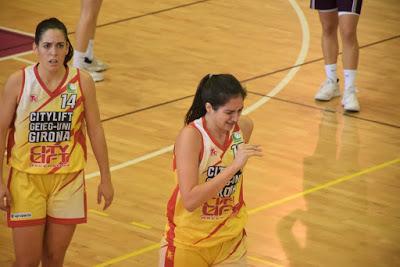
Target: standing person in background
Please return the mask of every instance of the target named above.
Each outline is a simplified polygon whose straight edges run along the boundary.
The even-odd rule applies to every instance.
[[[261,147],[248,144],[253,128],[253,122],[247,117],[241,117],[246,91],[234,76],[227,74],[206,75],[201,81],[198,87],[191,107],[187,113],[184,127],[177,138],[174,151],[174,170],[178,183],[168,203],[167,212],[168,223],[160,255],[160,266],[164,267],[171,266],[179,267],[194,266],[198,267],[219,266],[246,266],[246,234],[244,228],[247,218],[243,195],[243,168],[250,157],[262,155]]]
[[[344,73],[344,91],[342,100],[342,104],[345,110],[359,112],[360,106],[357,97],[357,91],[355,83],[359,58],[359,47],[357,37],[357,26],[362,5],[362,0],[311,0],[311,8],[319,11],[319,16],[322,27],[322,48],[325,65],[325,70],[327,78],[315,96],[316,100],[328,101],[335,97],[340,96],[339,83],[337,76],[337,60],[339,48],[337,31],[339,27],[342,40],[343,52],[342,58]]]
[[[7,211],[8,226],[12,228],[15,256],[14,267],[27,266],[39,266],[41,261],[43,267],[62,267],[64,258],[77,224],[85,223],[87,219],[86,194],[83,170],[86,164],[86,130],[89,137],[101,174],[101,181],[98,187],[98,203],[104,198],[104,210],[112,203],[114,193],[109,168],[107,147],[100,119],[94,82],[89,75],[67,65],[73,54],[73,49],[67,35],[67,30],[64,24],[56,18],[49,18],[37,24],[33,49],[39,62],[11,75],[6,83],[0,103],[0,209]],[[4,155],[7,134],[7,160],[10,166],[8,180],[2,178]]]
[[[92,77],[95,82],[98,82],[104,80],[104,76],[101,72],[107,69],[109,67],[107,65],[94,57],[94,43],[96,27],[98,15],[100,11],[102,0],[81,0],[81,12],[79,21],[77,26],[76,35],[76,45],[73,60],[73,65],[74,67],[86,70]]]

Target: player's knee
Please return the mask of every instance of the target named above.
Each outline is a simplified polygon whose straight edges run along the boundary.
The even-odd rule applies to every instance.
[[[48,264],[48,266],[60,266],[62,263],[64,259],[65,254],[65,250],[60,251],[52,249],[46,249],[46,250],[43,256],[43,262],[47,262]]]
[[[354,29],[348,28],[344,28],[346,29],[341,29],[341,37],[343,41],[344,42],[351,43],[356,41],[356,30]]]
[[[323,35],[328,36],[334,35],[337,34],[337,26],[338,25],[329,23],[326,23],[322,24],[322,27]]]

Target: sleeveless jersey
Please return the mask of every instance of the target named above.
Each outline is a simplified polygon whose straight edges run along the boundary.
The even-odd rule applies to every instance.
[[[184,208],[178,184],[176,187],[168,203],[167,212],[168,222],[166,228],[166,239],[169,244],[176,247],[188,246],[197,247],[210,247],[234,238],[242,233],[247,219],[247,212],[244,205],[242,184],[243,180],[242,170],[239,170],[227,183],[218,195],[204,203],[198,208],[191,213]],[[198,174],[198,184],[203,184],[217,176],[223,169],[231,164],[233,160],[239,144],[244,142],[239,126],[237,124],[227,137],[225,143],[222,145],[215,141],[207,129],[205,118],[203,117],[191,123],[190,126],[194,127],[201,133],[203,146],[200,156],[200,160]],[[174,170],[176,176],[175,162],[174,158]]]
[[[86,140],[85,140],[83,95],[81,90],[79,69],[73,68],[67,68],[65,76],[58,87],[51,93],[39,76],[37,65],[33,65],[23,69],[23,82],[14,120],[8,138],[8,161],[11,167],[27,173],[40,174],[76,172],[83,169],[86,163]]]

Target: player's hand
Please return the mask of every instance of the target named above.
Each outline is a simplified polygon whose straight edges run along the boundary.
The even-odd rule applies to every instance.
[[[233,164],[236,164],[239,169],[243,168],[249,158],[255,156],[259,157],[263,156],[262,150],[261,146],[242,143],[238,147],[238,149]]]
[[[103,210],[106,210],[111,204],[113,200],[114,194],[114,190],[111,181],[110,182],[100,183],[98,187],[98,190],[97,201],[100,205],[102,197],[104,200],[104,205]]]
[[[11,195],[8,189],[5,185],[0,182],[0,210],[4,210],[5,211],[10,207],[11,203]]]

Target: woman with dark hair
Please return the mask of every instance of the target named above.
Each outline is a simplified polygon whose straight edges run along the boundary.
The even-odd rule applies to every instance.
[[[207,266],[246,266],[246,236],[244,228],[247,217],[243,197],[243,175],[242,170],[248,159],[253,156],[262,156],[260,146],[248,144],[253,128],[252,121],[246,117],[241,117],[246,91],[235,77],[229,74],[210,75],[205,76],[201,81],[197,89],[192,105],[186,115],[185,120],[185,126],[178,136],[175,144],[173,169],[177,177],[178,183],[168,203],[167,212],[168,222],[166,228],[165,241],[161,249],[160,266],[194,266],[198,267]]]
[[[101,174],[101,181],[98,188],[98,203],[103,197],[105,202],[104,210],[111,204],[113,197],[113,189],[109,168],[107,148],[103,130],[101,125],[94,83],[89,75],[66,65],[73,55],[73,49],[67,35],[67,30],[64,24],[56,18],[49,18],[37,24],[33,49],[39,62],[11,75],[6,83],[0,103],[0,209],[7,211],[7,223],[12,229],[16,259],[13,266],[38,266],[53,267],[62,266],[65,254],[71,240],[77,224],[86,222],[86,196],[83,170],[86,163],[86,130],[90,139]],[[4,154],[7,133],[7,161],[11,167],[7,181],[2,177]]]

